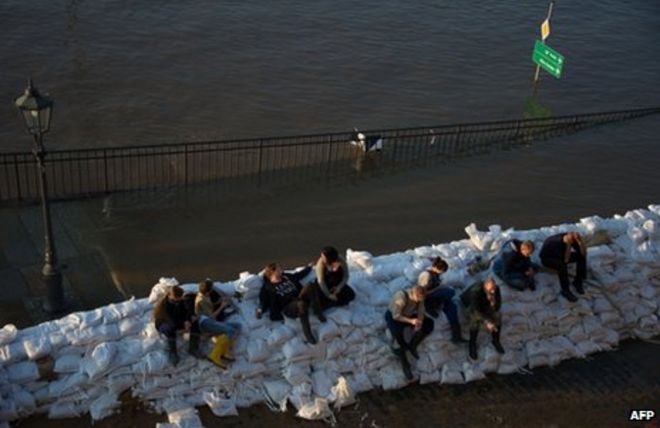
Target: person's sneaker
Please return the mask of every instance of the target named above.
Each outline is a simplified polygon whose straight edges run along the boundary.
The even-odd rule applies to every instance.
[[[578,294],[583,295],[585,292],[581,281],[575,281],[573,285],[575,289]]]
[[[326,323],[327,321],[327,319],[323,313],[319,312],[320,313],[316,313],[316,316],[321,323]]]
[[[569,301],[571,302],[575,302],[578,300],[576,296],[574,294],[567,290],[568,291],[563,291],[562,290],[561,295]]]

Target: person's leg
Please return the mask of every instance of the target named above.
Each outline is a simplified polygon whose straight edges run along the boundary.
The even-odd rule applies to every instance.
[[[174,366],[178,365],[179,359],[176,344],[176,328],[171,324],[166,322],[162,322],[157,326],[157,330],[167,338],[168,346],[168,358],[170,362]]]
[[[326,318],[323,314],[323,311],[327,304],[326,301],[330,301],[325,296],[321,290],[319,284],[315,281],[304,288],[301,296],[303,300],[307,302],[308,306],[312,308],[312,310],[317,317],[321,322],[326,322]]]
[[[547,267],[556,270],[559,278],[561,289],[561,294],[568,300],[572,302],[577,301],[577,297],[570,292],[569,285],[569,281],[566,263],[563,262],[563,260],[551,258],[542,258],[542,263]]]
[[[581,253],[577,252],[573,252],[569,260],[569,263],[576,263],[576,275],[573,282],[573,285],[579,294],[584,294],[583,284],[583,280],[586,279],[586,259]]]
[[[214,336],[224,334],[230,337],[235,337],[237,333],[236,324],[227,322],[220,322],[206,316],[199,324],[200,331],[203,333],[208,333]]]
[[[307,304],[304,300],[298,299],[286,304],[282,312],[286,317],[294,319],[299,317],[303,332],[306,339],[310,344],[314,344],[318,343],[311,331],[311,327],[309,321],[309,316]]]
[[[395,341],[399,344],[399,349],[394,351],[395,354],[400,360],[405,377],[409,380],[413,380],[413,376],[410,365],[405,354],[407,346],[403,337],[404,324],[393,319],[391,312],[388,310],[385,315],[386,324]]]
[[[443,303],[443,311],[448,320],[450,324],[451,332],[451,341],[454,343],[461,343],[466,341],[462,337],[460,323],[458,317],[457,307],[453,299],[455,292],[453,289],[446,289],[449,291],[444,293],[442,301]]]
[[[355,293],[353,289],[347,284],[345,284],[337,295],[337,301],[331,302],[331,306],[345,306],[349,304],[355,297]]]
[[[409,345],[409,350],[413,356],[417,359],[419,359],[419,354],[417,353],[417,349],[420,343],[433,331],[434,327],[434,321],[429,317],[425,317],[423,321],[422,327],[417,331],[414,334]]]
[[[481,328],[482,320],[479,316],[473,315],[470,319],[469,326],[470,330],[469,345],[469,355],[471,359],[475,360],[478,358],[476,342],[477,340],[479,328]]]
[[[501,313],[498,313],[495,322],[497,330],[491,333],[493,346],[494,346],[498,353],[502,354],[505,352],[501,344],[500,340],[500,336],[502,325]]]
[[[524,291],[528,286],[528,278],[525,274],[518,272],[506,272],[501,278],[507,285],[515,289],[520,291]]]

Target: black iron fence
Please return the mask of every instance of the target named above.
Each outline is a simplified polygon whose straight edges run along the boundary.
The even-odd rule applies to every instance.
[[[422,162],[427,163],[530,142],[576,131],[587,127],[659,113],[660,107],[531,119],[445,125],[399,129],[388,129],[361,131],[368,137],[381,136],[383,145],[378,151],[365,151],[360,145],[350,144],[354,136],[351,132],[326,134],[126,147],[115,147],[49,151],[46,158],[49,193],[53,199],[77,198],[115,192],[188,186],[197,183],[204,183],[248,178],[258,184],[270,181],[284,172],[289,179],[301,180],[363,171],[370,168],[398,168]],[[39,198],[38,178],[33,154],[29,152],[0,153],[0,202],[15,201],[35,201]]]

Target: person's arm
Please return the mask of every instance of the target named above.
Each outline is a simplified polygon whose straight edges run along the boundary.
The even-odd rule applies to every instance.
[[[339,260],[341,264],[342,274],[342,278],[338,285],[334,288],[332,295],[337,296],[341,290],[346,284],[348,280],[349,276],[349,273],[347,264],[345,260],[341,257],[340,256]]]
[[[317,283],[319,284],[319,288],[326,297],[330,297],[330,293],[325,282],[325,265],[322,259],[320,257],[316,264],[315,270]]]
[[[577,237],[576,242],[578,247],[577,249],[581,252],[582,256],[586,258],[587,254],[587,248],[586,244],[581,235],[578,234]]]
[[[390,310],[392,314],[392,318],[396,321],[410,324],[414,326],[418,323],[417,318],[408,317],[403,315],[403,311],[406,305],[406,298],[405,294],[397,293],[393,298],[392,302],[390,306]]]
[[[428,271],[423,271],[418,277],[418,285],[424,288],[425,295],[429,295],[439,288],[440,288],[440,283],[438,283],[438,286],[432,288],[432,274]]]
[[[308,265],[304,268],[298,272],[291,273],[287,273],[284,275],[287,275],[292,282],[297,283],[298,283],[308,275],[312,268],[312,267]]]

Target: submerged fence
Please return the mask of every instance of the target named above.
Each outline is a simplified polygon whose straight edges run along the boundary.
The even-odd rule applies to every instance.
[[[273,181],[285,175],[289,179],[306,180],[316,177],[329,177],[372,169],[399,168],[413,164],[437,162],[446,159],[503,148],[577,131],[588,127],[660,113],[660,107],[531,119],[458,124],[411,128],[361,131],[368,137],[381,136],[382,150],[367,152],[350,143],[352,132],[326,134],[126,147],[49,151],[46,158],[49,193],[53,199],[68,199],[114,192],[188,186],[196,183],[227,182],[237,179],[251,179],[257,184]],[[33,154],[29,152],[0,153],[0,202],[15,201],[36,201],[39,197],[38,174]]]

